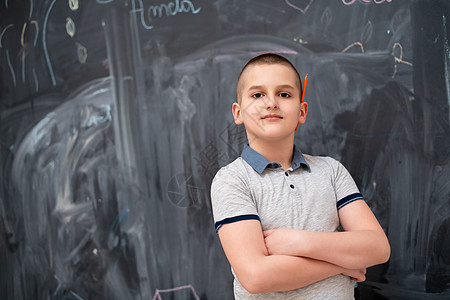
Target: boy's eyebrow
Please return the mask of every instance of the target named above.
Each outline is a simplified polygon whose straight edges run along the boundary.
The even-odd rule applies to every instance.
[[[256,85],[249,87],[248,91],[253,90],[261,90],[265,88],[263,85]],[[275,88],[279,89],[295,89],[294,87],[288,84],[283,84],[285,85],[280,85]]]
[[[264,87],[261,85],[255,85],[248,88],[249,91],[254,90],[262,90]]]

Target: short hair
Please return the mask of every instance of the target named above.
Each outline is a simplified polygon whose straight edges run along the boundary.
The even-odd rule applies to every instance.
[[[294,66],[289,60],[282,56],[277,54],[271,53],[267,53],[255,57],[249,60],[243,68],[240,73],[238,78],[236,91],[237,95],[237,100],[240,101],[240,96],[242,87],[241,86],[241,78],[245,70],[249,67],[254,65],[273,64],[278,64],[286,66],[291,68],[295,73],[298,79],[299,83],[299,87],[300,95],[302,94],[302,82],[299,74],[297,70]]]

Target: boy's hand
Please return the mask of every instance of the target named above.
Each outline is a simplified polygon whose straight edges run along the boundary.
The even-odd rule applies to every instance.
[[[265,244],[268,251],[269,255],[279,255],[302,256],[308,251],[306,247],[307,243],[308,231],[286,228],[280,228],[278,229],[268,230],[263,232]],[[344,275],[350,277],[350,279],[356,282],[362,282],[366,280],[365,274],[367,269],[346,269],[341,273]]]
[[[302,256],[302,249],[305,245],[303,235],[304,237],[304,231],[295,229],[285,228],[281,228],[277,229],[269,230],[263,232],[265,244],[268,251],[269,255],[283,255],[298,256]]]
[[[366,275],[366,269],[355,270],[351,270],[349,269],[342,272],[343,275],[351,277],[350,278],[350,279],[356,282],[362,282],[366,280],[365,273]]]

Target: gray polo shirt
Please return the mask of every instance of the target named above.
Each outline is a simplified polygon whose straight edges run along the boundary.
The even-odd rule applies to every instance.
[[[211,188],[211,198],[216,231],[224,224],[249,219],[256,219],[260,221],[263,230],[273,229],[285,227],[312,231],[333,232],[337,231],[339,226],[338,209],[355,200],[363,199],[354,181],[344,166],[333,158],[305,155],[294,147],[294,154],[291,168],[284,170],[280,164],[271,162],[246,145],[241,156],[228,165],[220,169],[213,180]],[[235,299],[354,299],[353,285],[348,276],[337,275],[297,290],[276,293],[252,295],[243,288],[235,276],[234,285]]]

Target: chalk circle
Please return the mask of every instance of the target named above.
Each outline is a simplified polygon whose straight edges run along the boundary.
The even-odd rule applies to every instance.
[[[87,50],[88,49],[81,44],[77,42],[76,44],[77,48],[77,54],[79,62],[82,64],[86,63],[88,55]]]
[[[66,23],[65,25],[67,34],[72,38],[75,34],[75,24],[73,20],[69,17],[66,18]]]
[[[193,179],[193,175],[188,173],[180,173],[173,176],[169,181],[167,185],[167,195],[171,203],[180,208],[186,208],[198,205],[200,203],[201,195],[201,188],[197,187]]]

